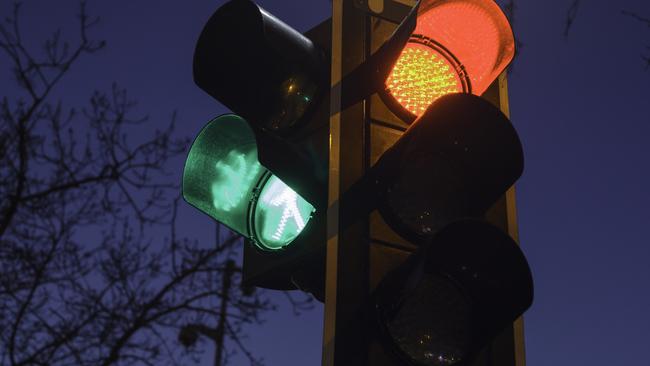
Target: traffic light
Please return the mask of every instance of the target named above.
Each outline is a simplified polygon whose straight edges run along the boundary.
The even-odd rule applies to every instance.
[[[342,230],[377,210],[383,221],[373,220],[371,226],[386,225],[403,239],[397,243],[374,237],[367,240],[389,249],[375,250],[372,260],[383,274],[360,313],[370,314],[365,320],[371,331],[367,334],[379,342],[397,365],[471,365],[478,359],[478,365],[489,364],[482,350],[529,307],[533,299],[532,275],[525,257],[514,240],[499,228],[483,219],[523,172],[523,152],[517,133],[506,116],[489,102],[480,97],[505,69],[514,56],[514,38],[506,17],[492,0],[423,0],[418,2],[382,47],[341,81],[342,105],[348,107],[361,100],[370,105],[370,150],[383,149],[356,183],[341,196],[340,223]],[[388,121],[377,117],[377,99],[367,98],[374,92],[399,121]],[[382,84],[376,79],[361,83],[375,88],[346,94],[347,84],[379,76]],[[391,259],[380,256],[391,252],[407,259],[392,270],[385,271]],[[401,134],[385,149],[387,139]],[[390,43],[394,53],[383,52]],[[396,57],[395,47],[401,45]],[[410,33],[404,43],[404,33]]]
[[[484,99],[470,94],[455,93],[440,97],[429,107],[379,159],[363,178],[345,194],[343,201],[368,211],[378,209],[386,222],[396,232],[416,245],[428,242],[444,225],[461,218],[482,216],[515,181],[523,172],[523,152],[516,132],[506,116]],[[366,202],[362,207],[360,201]]]
[[[417,17],[417,24],[385,82],[385,88],[380,94],[392,111],[407,121],[411,121],[425,112],[428,106],[435,100],[445,94],[462,92],[482,95],[492,83],[513,59],[515,50],[514,36],[506,17],[494,1],[474,0],[433,0],[420,2]]]
[[[220,7],[207,22],[198,40],[194,56],[194,80],[199,87],[250,123],[266,131],[288,134],[295,133],[295,126],[305,123],[318,105],[328,88],[329,62],[324,51],[308,38],[293,29],[251,1],[245,0],[232,0]]]
[[[278,289],[303,289],[324,300],[326,243],[335,233],[325,227],[337,227],[339,232],[365,221],[376,210],[389,228],[408,244],[408,259],[386,273],[366,301],[341,314],[358,316],[399,363],[413,365],[468,365],[491,340],[532,304],[532,278],[525,258],[511,237],[482,218],[523,173],[523,152],[517,133],[505,114],[481,96],[508,65],[514,56],[514,38],[507,20],[493,0],[419,0],[390,37],[373,53],[341,77],[341,82],[330,86],[330,21],[302,35],[248,0],[231,0],[217,10],[207,22],[199,38],[194,55],[194,80],[198,86],[234,112],[212,119],[197,136],[189,152],[183,177],[183,196],[187,202],[248,239],[244,248],[244,279],[249,285]],[[373,162],[368,158],[359,179],[334,198],[328,163],[334,132],[330,133],[330,117],[373,96],[377,95],[405,128]],[[389,125],[363,112],[357,123],[366,129],[357,141],[345,141],[348,150],[369,156],[377,126]],[[344,245],[368,248],[372,239],[367,231],[364,238]],[[367,266],[350,275],[368,278]],[[327,221],[338,216],[336,226]]]
[[[188,154],[183,177],[183,195],[186,201],[243,236],[252,240],[261,250],[276,251],[290,245],[310,221],[315,210],[314,205],[305,199],[260,163],[255,135],[246,121],[233,113],[216,118],[208,123],[196,138]]]
[[[384,344],[398,359],[417,365],[464,365],[474,359],[487,343],[518,317],[532,304],[533,290],[532,277],[526,260],[516,243],[501,230],[481,219],[523,172],[523,152],[516,132],[506,116],[486,100],[471,94],[454,93],[440,97],[424,112],[343,197],[342,203],[353,205],[343,207],[343,226],[377,208],[389,227],[418,249],[398,268],[385,275],[372,295],[373,302],[367,311],[376,313],[371,321]]]
[[[408,124],[425,112],[428,106],[439,97],[452,93],[467,93],[482,95],[511,62],[515,54],[515,44],[513,32],[505,15],[494,1],[486,0],[419,0],[401,22],[387,41],[353,72],[346,76],[342,82],[343,88],[342,107],[347,107],[376,92],[392,112]],[[355,6],[363,8],[362,4],[373,1],[355,1]]]
[[[515,242],[498,228],[481,220],[463,219],[454,222],[439,230],[429,244],[420,248],[404,263],[384,279],[373,294],[379,327],[378,332],[391,352],[409,364],[422,365],[465,365],[476,357],[479,351],[505,327],[510,324],[530,306],[533,298],[531,273],[523,254]]]
[[[194,81],[199,87],[234,113],[222,115],[210,121],[197,136],[190,149],[183,174],[183,197],[187,202],[245,238],[243,278],[246,285],[287,290],[299,287],[322,299],[322,269],[324,264],[328,130],[327,125],[329,69],[329,21],[302,35],[251,1],[245,0],[232,0],[219,7],[205,25],[198,39],[194,54],[193,71]]]

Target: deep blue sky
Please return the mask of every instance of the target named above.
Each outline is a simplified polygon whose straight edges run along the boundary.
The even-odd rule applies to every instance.
[[[531,366],[562,365],[642,365],[648,363],[647,348],[650,342],[650,205],[650,70],[646,70],[641,54],[650,55],[650,27],[620,13],[626,9],[650,18],[650,4],[647,0],[583,1],[568,39],[562,37],[566,11],[573,0],[517,0],[515,34],[524,44],[509,81],[512,119],[525,146],[526,172],[517,184],[520,239],[533,271],[536,288],[535,302],[525,317],[527,364]],[[128,88],[130,94],[140,102],[140,111],[166,124],[173,109],[179,112],[179,133],[193,137],[206,121],[226,110],[193,85],[191,72],[193,46],[204,22],[223,1],[206,0],[182,1],[163,0],[151,1],[89,1],[89,10],[103,19],[93,34],[108,41],[108,47],[99,54],[84,59],[68,76],[55,93],[68,104],[83,104],[93,89],[108,89],[113,81]],[[322,306],[295,319],[280,295],[281,311],[267,314],[264,325],[249,328],[249,345],[271,365],[315,365],[320,364],[322,317]],[[22,18],[28,40],[39,40],[64,23],[64,34],[76,36],[73,15],[77,9],[76,0],[26,0]],[[298,30],[305,30],[330,16],[329,0],[259,0],[262,6]],[[213,240],[214,222],[187,206],[181,210],[183,231],[204,240]],[[0,63],[0,94],[10,94],[15,86]],[[9,8],[9,1],[0,3],[0,15],[3,19]],[[180,176],[183,164],[179,160],[176,170]]]

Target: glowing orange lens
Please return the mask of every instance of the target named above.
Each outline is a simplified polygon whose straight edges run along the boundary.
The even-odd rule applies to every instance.
[[[446,94],[464,91],[457,72],[445,57],[432,48],[418,43],[409,42],[403,50],[386,82],[387,91],[408,111],[417,116],[421,115],[434,100]]]
[[[498,5],[492,0],[423,0],[420,7],[417,20],[417,25],[413,33],[429,38],[444,46],[447,51],[456,58],[466,71],[471,84],[471,93],[481,95],[513,59],[515,49],[514,38],[510,24]]]
[[[422,0],[417,15],[417,24],[412,34],[385,83],[386,91],[382,96],[392,96],[389,107],[406,120],[414,116],[420,116],[432,102],[445,94],[463,92],[481,95],[503,71],[514,57],[515,45],[512,30],[505,15],[493,0]],[[402,108],[393,109],[395,104],[393,97]]]

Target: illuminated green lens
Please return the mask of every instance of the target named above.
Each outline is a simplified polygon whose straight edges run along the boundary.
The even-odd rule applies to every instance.
[[[211,188],[213,203],[214,207],[219,210],[228,211],[242,204],[247,199],[246,195],[257,177],[261,167],[257,160],[255,151],[242,152],[237,150],[231,150],[224,159],[216,162],[215,167],[217,173],[212,183]]]
[[[258,159],[257,141],[253,132],[246,121],[237,115],[228,114],[218,117],[207,124],[193,143],[186,160],[183,178],[183,196],[187,202],[233,230],[255,241],[260,248],[268,250],[278,250],[290,244],[305,227],[311,216],[314,207],[261,165]]]
[[[314,207],[300,196],[292,189],[275,176],[271,176],[261,191],[254,216],[257,235],[259,243],[263,248],[270,250],[277,250],[287,245],[296,238],[305,227],[311,217]]]
[[[238,233],[250,237],[248,226],[249,209],[256,187],[263,176],[267,171],[258,161],[256,140],[254,134],[245,120],[235,115],[223,115],[209,122],[196,138],[189,152],[185,165],[183,180],[183,195],[186,201]]]

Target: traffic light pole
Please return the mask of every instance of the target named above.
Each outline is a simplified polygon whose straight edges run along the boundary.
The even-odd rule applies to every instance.
[[[367,220],[362,220],[347,228],[339,227],[341,215],[339,202],[342,194],[359,178],[363,175],[365,168],[365,132],[364,128],[366,116],[365,103],[361,102],[341,111],[341,81],[344,76],[364,61],[365,15],[356,10],[351,1],[335,0],[332,3],[333,12],[332,23],[332,41],[330,131],[329,174],[328,189],[327,244],[323,354],[322,362],[323,366],[346,365],[367,365],[365,326],[359,315],[360,307],[367,302],[369,292],[368,283],[368,250],[366,244],[368,233]]]

